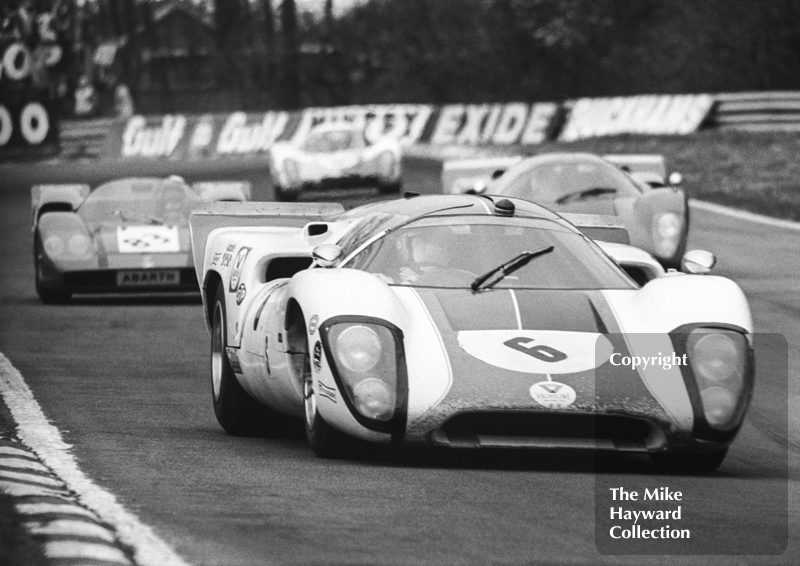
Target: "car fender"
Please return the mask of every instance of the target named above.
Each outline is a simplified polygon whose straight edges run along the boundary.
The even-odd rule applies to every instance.
[[[317,269],[297,273],[289,284],[288,301],[296,301],[303,314],[308,342],[307,347],[312,359],[312,371],[320,415],[334,427],[350,435],[375,442],[389,442],[391,438],[389,434],[368,429],[358,422],[342,399],[344,392],[339,391],[331,369],[332,360],[328,359],[322,347],[321,329],[334,317],[345,316],[362,316],[386,322],[401,332],[408,366],[410,358],[421,358],[421,354],[409,350],[409,341],[413,339],[411,315],[405,303],[391,287],[372,274],[352,269]],[[442,353],[431,352],[434,366],[441,362]],[[415,373],[415,367],[408,367],[409,381]],[[415,383],[408,382],[408,391],[416,391]],[[415,407],[419,404],[415,398]]]
[[[90,193],[90,186],[87,184],[53,184],[49,185],[34,185],[31,190],[31,199],[34,227],[42,214],[48,210],[73,211],[77,209]]]
[[[674,272],[653,280],[637,291],[617,290],[603,291],[616,315],[622,330],[627,333],[668,333],[686,324],[724,324],[740,328],[750,334],[753,330],[752,318],[748,302],[741,288],[733,281],[723,277],[707,275],[692,275]]]
[[[654,223],[660,214],[671,212],[677,214],[682,221],[680,238],[678,247],[673,257],[667,258],[659,257],[663,260],[677,260],[684,250],[689,228],[689,222],[687,198],[683,190],[671,188],[663,188],[646,191],[637,198],[617,198],[614,202],[616,213],[623,219],[630,236],[631,244],[640,247],[653,254],[656,250],[655,246]]]
[[[60,271],[91,269],[99,269],[99,259],[94,240],[80,216],[73,212],[52,211],[43,213],[37,223],[35,237],[39,237],[39,252],[46,263],[51,265]],[[64,252],[55,258],[47,252],[43,242],[52,237],[59,238],[63,243]],[[76,254],[69,245],[70,239],[79,236],[90,239],[91,244],[86,253]]]

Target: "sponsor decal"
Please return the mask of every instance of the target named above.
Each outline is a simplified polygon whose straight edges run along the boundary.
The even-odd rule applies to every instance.
[[[153,286],[169,286],[178,285],[180,281],[180,274],[178,270],[158,270],[148,271],[142,270],[138,271],[134,270],[117,271],[117,286],[124,287]]]
[[[318,325],[318,319],[319,321],[318,315],[313,315],[310,320],[308,328],[309,336],[313,336],[317,329]]]
[[[695,132],[713,107],[713,97],[706,94],[695,94],[691,95],[651,95],[628,97],[585,99],[578,99],[573,106],[559,138],[562,141],[571,141],[591,137],[624,134],[683,135]]]
[[[519,143],[531,144],[540,143],[548,139],[553,128],[553,124],[558,114],[559,105],[555,103],[545,103],[529,104],[517,102],[505,104],[461,105],[449,105],[442,107],[431,137],[431,143],[443,145],[477,145],[481,144],[508,145]]]
[[[335,403],[337,402],[337,393],[336,389],[328,386],[324,384],[320,381],[318,381],[319,391],[320,396],[328,399]]]
[[[533,384],[529,391],[531,396],[537,403],[546,408],[553,409],[562,409],[568,407],[573,404],[576,399],[576,391],[571,387],[563,383],[553,381],[548,374],[548,381],[544,381]]]
[[[182,115],[166,115],[162,117],[160,125],[148,126],[148,120],[143,116],[136,115],[130,118],[127,122],[122,138],[122,147],[121,152],[123,157],[167,157],[171,156],[182,139],[186,128],[187,118]]]
[[[118,226],[117,231],[117,245],[120,253],[167,253],[180,251],[180,240],[177,226],[169,226],[150,225],[146,226]]]
[[[608,361],[614,352],[614,347],[603,334],[587,332],[512,330],[491,330],[487,331],[459,331],[458,342],[461,348],[471,355],[491,365],[512,371],[546,375],[568,374],[592,370]]]
[[[236,301],[237,305],[240,305],[243,301],[246,295],[246,287],[244,283],[242,283],[238,286],[236,294]]]
[[[232,254],[230,253],[224,253],[222,257],[221,266],[224,267],[230,266],[229,265],[232,258]]]
[[[218,264],[220,260],[222,255],[221,252],[215,252],[212,258],[211,265],[214,266]]]
[[[247,247],[242,247],[237,254],[233,265],[229,285],[229,291],[233,292],[237,291],[242,270],[247,256],[251,248]]]
[[[235,251],[237,243],[232,243],[230,245],[229,243],[226,249],[227,252],[231,252]]]
[[[313,365],[317,372],[321,371],[322,350],[321,341],[316,341],[313,352]]]
[[[242,112],[235,112],[228,117],[223,126],[217,142],[216,149],[218,154],[245,154],[266,151],[283,132],[289,118],[288,112],[268,112],[254,117],[261,120],[254,123],[248,122],[248,115]]]
[[[238,356],[237,349],[228,347],[226,349],[232,371],[237,374],[241,374],[243,373],[241,365]]]
[[[296,143],[304,140],[310,130],[320,124],[343,122],[358,124],[364,128],[365,137],[369,143],[374,143],[383,138],[392,138],[402,145],[409,145],[419,141],[433,113],[434,107],[430,105],[369,105],[326,108],[309,108],[303,112],[301,121],[292,139]]]

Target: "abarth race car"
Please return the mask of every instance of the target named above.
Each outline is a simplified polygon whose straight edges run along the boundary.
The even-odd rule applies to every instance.
[[[295,200],[304,189],[357,186],[367,184],[376,185],[382,193],[397,192],[401,185],[401,153],[399,144],[391,138],[382,138],[372,145],[367,141],[362,127],[354,124],[336,122],[317,125],[298,146],[289,142],[274,143],[269,150],[268,161],[277,196],[282,200]]]
[[[190,252],[189,213],[192,207],[206,201],[219,200],[241,201],[250,199],[250,184],[246,182],[202,182],[189,186],[180,176],[166,178],[123,178],[105,183],[92,190],[88,184],[35,185],[32,189],[35,277],[37,294],[44,303],[66,302],[75,293],[155,291],[197,291]]]
[[[686,249],[689,227],[689,211],[686,194],[679,187],[681,176],[674,172],[667,177],[663,155],[608,155],[602,157],[587,153],[551,153],[510,161],[508,157],[481,160],[477,166],[469,161],[446,162],[443,171],[444,193],[475,192],[524,198],[558,211],[620,216],[629,233],[632,244],[651,253],[666,267],[677,268]]]
[[[658,464],[711,470],[720,465],[743,420],[753,386],[752,324],[748,304],[740,288],[729,279],[704,274],[713,266],[713,255],[698,249],[686,253],[684,272],[667,272],[648,253],[626,244],[627,234],[616,219],[589,215],[571,216],[581,229],[553,211],[521,199],[463,195],[413,196],[365,205],[345,212],[339,204],[218,203],[193,212],[191,219],[194,259],[211,340],[211,386],[214,411],[223,429],[233,435],[251,435],[286,416],[303,419],[310,444],[317,456],[332,457],[346,453],[352,439],[377,443],[452,447],[583,448],[649,453]],[[644,368],[630,360],[661,360]],[[684,365],[661,363],[682,358]]]

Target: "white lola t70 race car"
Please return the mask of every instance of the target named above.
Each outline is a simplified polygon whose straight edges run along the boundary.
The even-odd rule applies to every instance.
[[[229,203],[209,204],[191,215],[195,265],[211,335],[211,377],[214,410],[221,426],[232,435],[255,434],[265,423],[280,426],[281,415],[304,419],[309,444],[318,456],[340,456],[355,439],[372,442],[467,447],[591,448],[648,452],[658,464],[709,470],[720,465],[742,422],[753,387],[752,324],[747,300],[734,281],[704,274],[713,266],[713,255],[697,250],[686,254],[684,272],[666,272],[650,254],[626,244],[627,234],[613,218],[574,214],[580,228],[547,209],[522,199],[440,194],[373,203],[344,212],[339,204]]]
[[[268,157],[271,175],[279,198],[283,200],[295,200],[304,189],[355,186],[374,183],[383,193],[399,191],[401,184],[401,153],[399,144],[391,138],[382,138],[373,144],[367,143],[362,126],[346,123],[332,123],[316,126],[300,145],[287,142],[276,143],[270,148]]]

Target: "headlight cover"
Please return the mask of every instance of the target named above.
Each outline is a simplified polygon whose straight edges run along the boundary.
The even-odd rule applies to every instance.
[[[735,328],[689,325],[670,333],[678,355],[687,354],[690,365],[681,367],[695,414],[694,436],[708,440],[725,441],[731,439],[741,424],[752,393],[754,369],[751,346],[743,329]]]
[[[710,427],[716,430],[727,431],[737,427],[740,421],[739,411],[744,409],[739,401],[743,396],[744,373],[746,369],[747,342],[742,334],[710,328],[697,328],[690,333],[687,342],[687,348],[690,362],[700,393],[705,419]]]
[[[652,231],[656,255],[660,257],[672,257],[676,252],[679,246],[683,223],[679,214],[672,212],[665,212],[659,214],[654,217]]]
[[[331,368],[340,390],[344,393],[343,398],[354,416],[362,425],[373,430],[392,433],[401,432],[405,424],[405,412],[407,396],[407,380],[401,330],[386,322],[368,317],[334,317],[321,327],[323,345],[327,358],[332,361]]]

